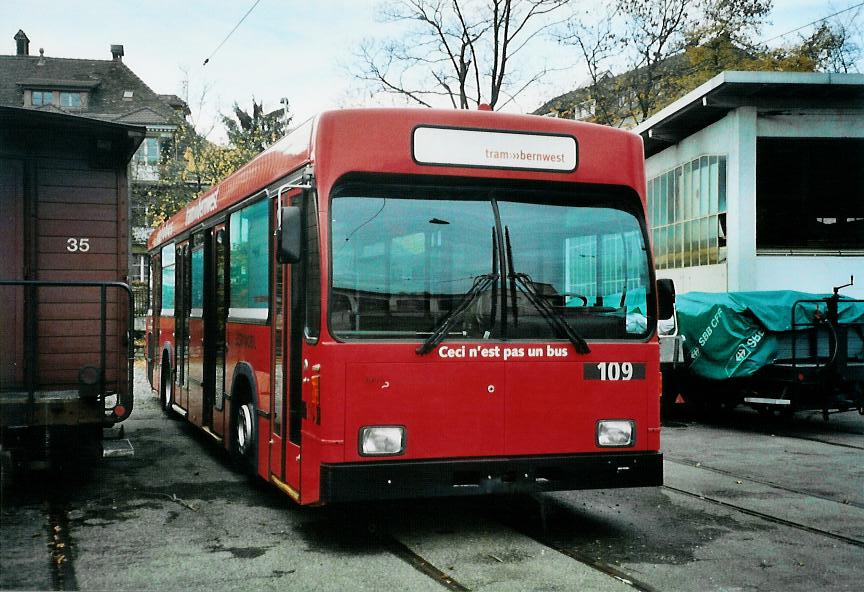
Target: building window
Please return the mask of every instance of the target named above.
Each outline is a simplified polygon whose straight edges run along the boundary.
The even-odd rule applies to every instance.
[[[148,165],[152,166],[158,164],[160,159],[160,154],[159,139],[155,137],[146,137],[135,154],[135,162],[140,165]]]
[[[700,157],[649,180],[647,188],[649,215],[652,228],[656,269],[679,268],[720,263],[726,260],[726,236],[725,232],[726,200],[726,157],[720,154]]]
[[[589,99],[580,103],[576,105],[575,110],[575,119],[579,120],[588,118],[594,116],[595,112],[596,103],[593,99]]]
[[[146,254],[132,253],[132,263],[130,267],[130,280],[134,283],[141,283],[146,284],[149,280],[149,255]]]
[[[761,254],[824,251],[836,252],[842,250],[861,251],[864,246],[864,138],[759,138],[757,142],[756,245]]]
[[[60,92],[60,106],[70,108],[78,108],[82,107],[82,97],[80,92]]]
[[[53,91],[31,91],[31,105],[36,106],[49,105],[53,103]]]
[[[147,228],[148,226],[147,209],[146,196],[143,195],[131,201],[131,208],[130,223],[133,228]],[[141,240],[137,236],[132,240]],[[146,236],[143,242],[146,242]]]

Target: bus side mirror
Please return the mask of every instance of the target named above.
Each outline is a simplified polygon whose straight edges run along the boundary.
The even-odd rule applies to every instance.
[[[277,261],[282,264],[294,264],[300,262],[301,258],[302,240],[302,220],[300,207],[295,206],[286,206],[281,209],[279,213],[280,217],[280,226],[277,236]]]
[[[666,278],[656,280],[658,301],[658,319],[668,319],[674,316],[674,307],[676,294],[673,280]]]

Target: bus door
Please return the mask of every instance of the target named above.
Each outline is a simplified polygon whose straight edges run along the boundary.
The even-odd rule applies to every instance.
[[[301,347],[296,338],[298,329],[302,332],[302,323],[298,324],[295,319],[299,300],[298,290],[294,288],[300,272],[300,265],[284,265],[277,263],[273,256],[274,273],[271,298],[274,340],[273,345],[273,394],[271,404],[270,473],[288,487],[290,496],[299,498],[301,456],[299,430],[299,417],[295,420],[291,402],[300,395],[300,379],[298,361]],[[278,213],[278,200],[274,200],[272,217],[274,230]],[[271,251],[275,254],[275,237]],[[287,205],[288,201],[283,197],[283,203]]]
[[[188,332],[187,341],[188,352],[187,379],[187,397],[189,420],[196,425],[203,425],[203,395],[205,378],[204,369],[205,323],[205,274],[207,254],[207,246],[210,231],[206,230],[192,235],[189,262],[190,287],[189,300],[189,311],[187,323]]]
[[[178,244],[176,253],[175,284],[176,288],[175,311],[176,384],[174,402],[183,409],[188,411],[188,379],[189,345],[190,294],[191,288],[190,260],[191,256],[190,243],[188,241]]]
[[[151,313],[147,321],[147,364],[148,378],[151,386],[156,386],[155,380],[158,376],[154,376],[155,370],[161,363],[160,346],[161,300],[161,282],[162,278],[161,261],[161,251],[157,251],[152,254],[150,262],[151,266],[150,277],[150,309]]]
[[[215,227],[212,232],[208,231],[205,241],[204,260],[204,310],[203,389],[203,412],[202,425],[218,436],[224,434],[224,414],[225,356],[226,352],[225,331],[227,314],[226,287],[227,235],[224,223]]]

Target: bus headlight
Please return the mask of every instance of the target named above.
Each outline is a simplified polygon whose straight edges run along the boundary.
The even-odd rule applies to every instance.
[[[398,455],[403,453],[405,449],[405,428],[400,426],[370,426],[361,428],[359,438],[359,453],[364,456]]]
[[[631,420],[601,420],[597,421],[596,438],[598,447],[625,447],[632,446],[635,442],[635,422]]]

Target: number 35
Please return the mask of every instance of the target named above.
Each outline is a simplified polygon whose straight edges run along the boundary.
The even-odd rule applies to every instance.
[[[90,249],[90,238],[68,238],[66,242],[67,242],[67,251],[72,252],[88,252]]]

